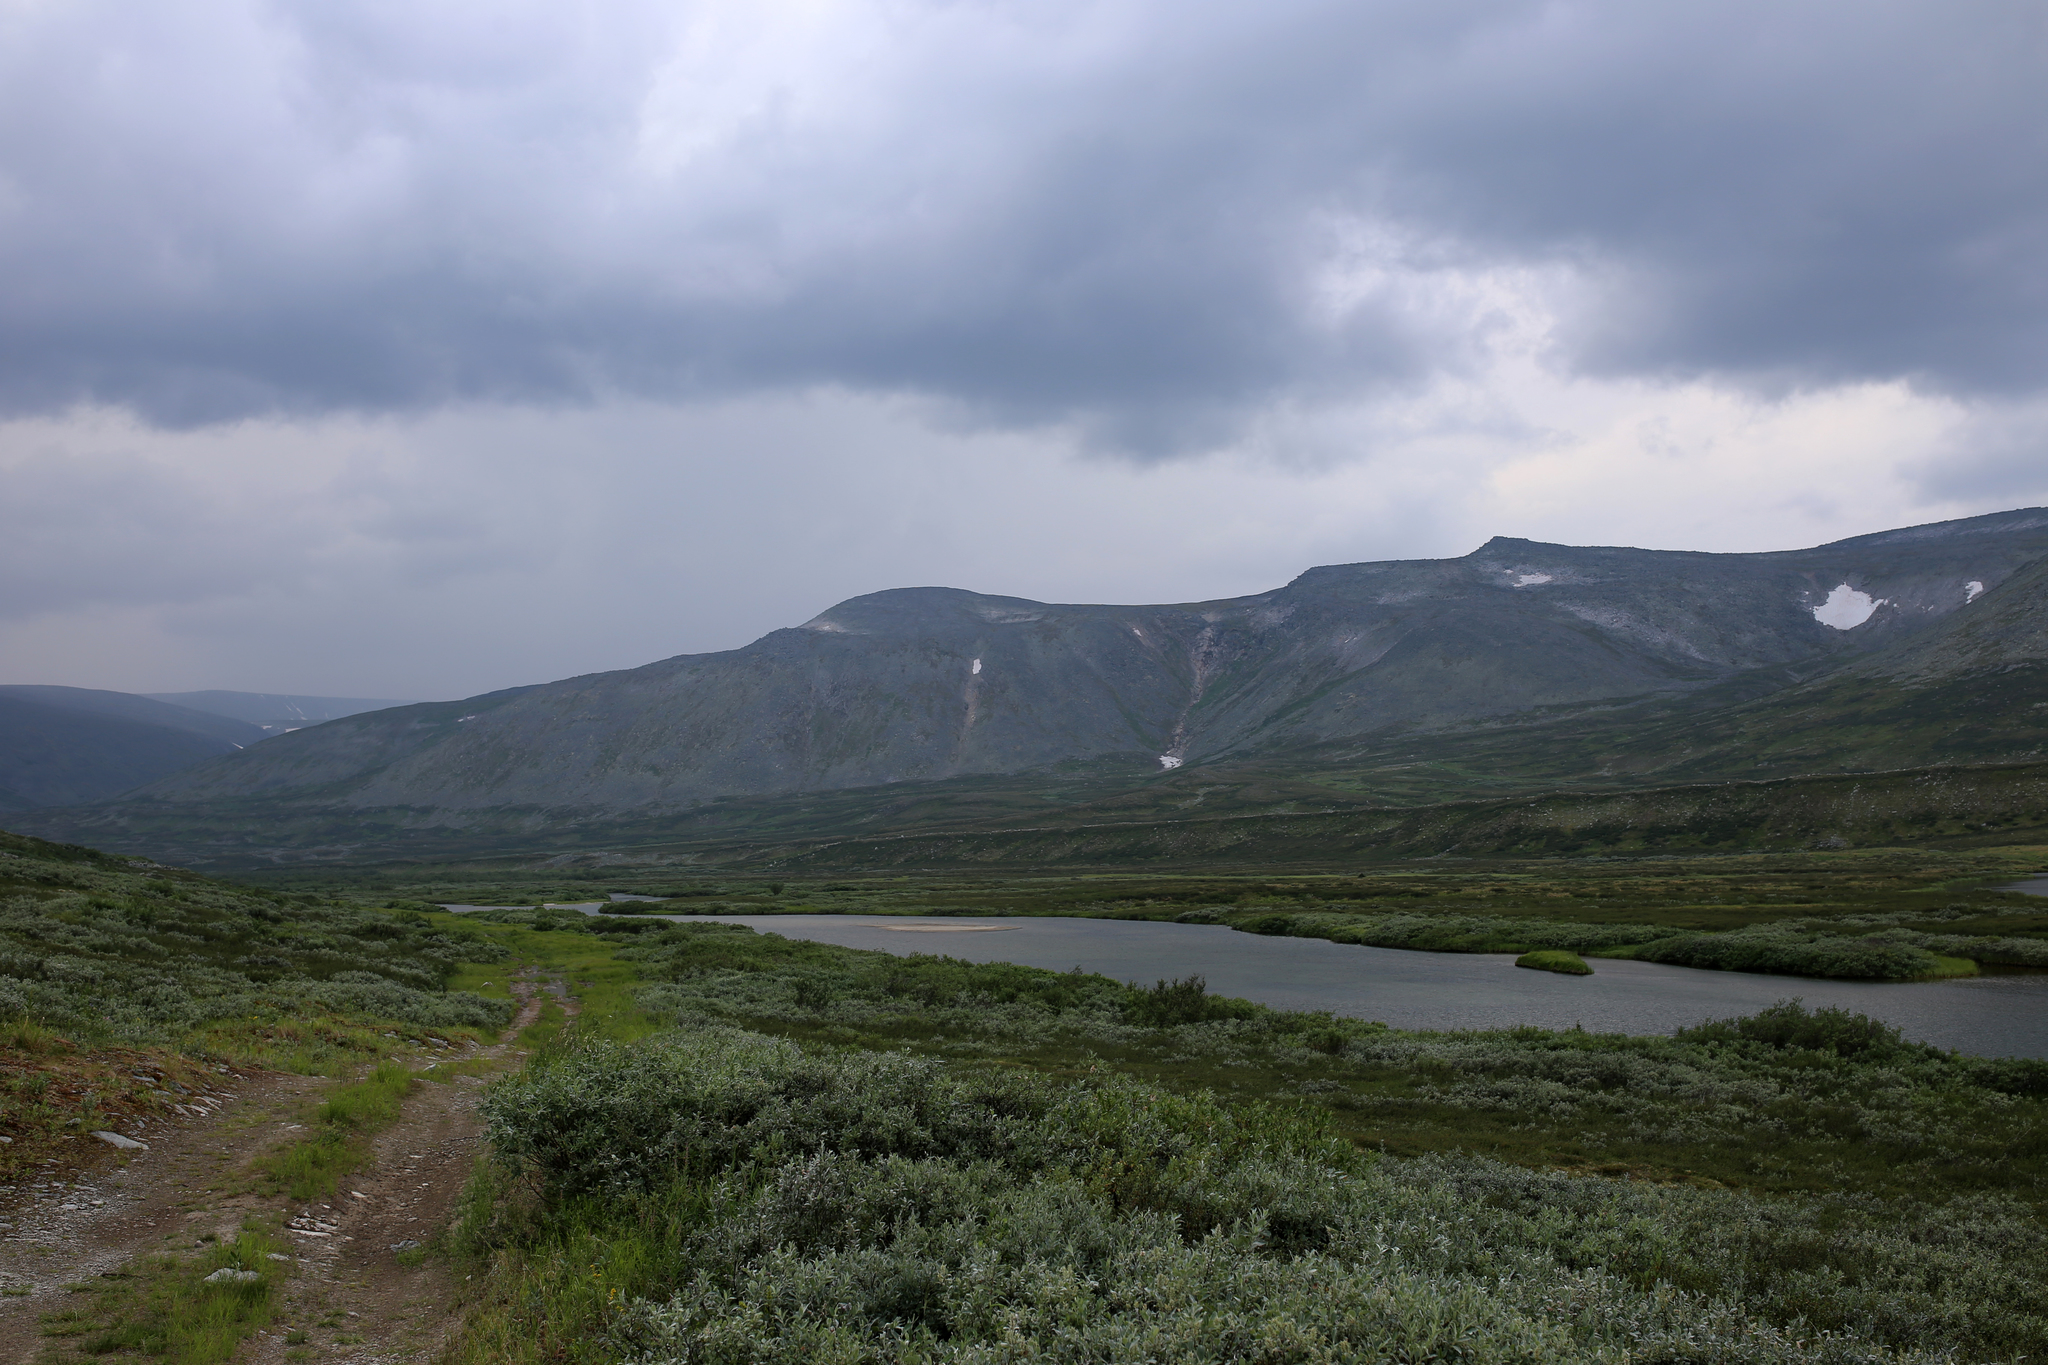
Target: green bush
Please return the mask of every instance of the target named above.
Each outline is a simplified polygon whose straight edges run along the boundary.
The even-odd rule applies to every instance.
[[[1394,1163],[1357,1151],[1310,1111],[1173,1094],[1118,1077],[1091,1084],[968,1072],[904,1055],[810,1051],[733,1029],[658,1036],[635,1046],[572,1045],[493,1089],[484,1108],[494,1148],[540,1192],[540,1218],[522,1233],[538,1254],[552,1235],[589,1238],[636,1271],[622,1296],[589,1298],[607,1354],[649,1362],[1326,1360],[1931,1362],[2016,1357],[2048,1345],[2047,1236],[2023,1207],[1991,1197],[1940,1210],[1850,1196],[1766,1202],[1725,1191],[1586,1180],[1455,1157]],[[1769,1048],[1801,1031],[1768,1024],[1736,1045]]]
[[[1585,952],[1649,943],[1675,935],[1672,928],[1638,924],[1589,924],[1558,920],[1451,913],[1399,913],[1368,915],[1322,913],[1276,918],[1290,922],[1286,930],[1261,930],[1377,947],[1444,952],[1523,952],[1545,949]]]
[[[1529,952],[1519,956],[1514,964],[1519,968],[1526,968],[1573,975],[1590,975],[1594,970],[1575,953],[1562,950],[1549,949]]]
[[[1160,980],[1153,988],[1135,988],[1124,1007],[1124,1016],[1129,1022],[1151,1028],[1168,1028],[1214,1020],[1249,1018],[1263,1010],[1247,1001],[1208,995],[1206,979],[1198,974],[1173,981]]]
[[[1632,955],[1640,960],[1700,968],[1827,978],[1874,980],[1909,980],[1937,975],[1941,967],[1934,954],[1911,943],[1908,935],[1855,937],[1812,930],[1796,923],[1780,923],[1718,933],[1689,935],[1661,940],[1636,949]]]
[[[630,919],[618,920],[597,919],[588,921],[583,927],[592,933],[622,935],[634,935],[645,933],[660,932],[668,927],[664,920]]]
[[[1298,922],[1297,917],[1288,915],[1268,914],[1240,921],[1234,927],[1242,931],[1267,936],[1297,936]]]
[[[1268,914],[1235,921],[1234,928],[1254,933],[1326,939],[1333,942],[1423,951],[1524,953],[1546,950],[1631,956],[1643,960],[1699,968],[1840,979],[1911,980],[1943,974],[1936,955],[2004,965],[2048,967],[2048,940],[1928,932],[1905,927],[1925,913],[1903,912],[1778,921],[1722,932],[1691,932],[1666,925],[1593,923],[1447,912],[1431,914],[1318,912],[1293,915]],[[1210,911],[1189,911],[1176,917],[1182,922],[1213,922]]]
[[[1751,1016],[1712,1022],[1677,1032],[1677,1038],[1687,1042],[1708,1043],[1739,1040],[1760,1043],[1777,1050],[1801,1049],[1866,1060],[1893,1060],[1941,1055],[1938,1050],[1907,1042],[1899,1028],[1833,1006],[1808,1011],[1799,1000],[1778,1003]]]

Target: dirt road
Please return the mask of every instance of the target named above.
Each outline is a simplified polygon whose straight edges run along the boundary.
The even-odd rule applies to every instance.
[[[442,1258],[401,1255],[446,1230],[479,1151],[482,1133],[475,1106],[485,1078],[471,1074],[415,1086],[398,1120],[375,1137],[370,1157],[331,1199],[303,1205],[250,1192],[249,1163],[306,1130],[312,1105],[331,1081],[258,1072],[222,1074],[218,1090],[174,1125],[147,1132],[148,1150],[121,1152],[90,1138],[73,1139],[78,1149],[0,1198],[0,1365],[43,1360],[54,1343],[43,1331],[43,1316],[68,1306],[66,1286],[109,1274],[139,1255],[194,1248],[209,1234],[228,1239],[252,1216],[279,1226],[296,1255],[280,1288],[276,1323],[246,1343],[238,1360],[264,1363],[307,1358],[338,1363],[425,1360],[454,1331],[452,1270]],[[423,1077],[465,1058],[516,1067],[524,1057],[510,1043],[551,997],[575,1013],[562,982],[529,973],[512,982],[520,1013],[495,1047],[418,1059]]]

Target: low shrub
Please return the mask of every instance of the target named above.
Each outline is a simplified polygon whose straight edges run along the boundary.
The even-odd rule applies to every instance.
[[[1935,954],[1912,944],[1906,934],[1856,936],[1814,930],[1798,923],[1779,923],[1717,933],[1688,935],[1660,940],[1633,950],[1636,959],[1689,967],[1825,978],[1871,980],[1910,980],[1940,975],[1942,967]]]
[[[1908,1043],[1899,1029],[1869,1017],[1831,1006],[1809,1011],[1799,1001],[1785,1001],[1746,1017],[1717,1021],[1678,1031],[1676,1037],[1684,1042],[1705,1043],[1736,1041],[1758,1042],[1777,1050],[1797,1049],[1827,1053],[1837,1057],[1871,1060],[1940,1056],[1939,1050]]]
[[[527,1329],[553,1353],[656,1362],[1302,1360],[1936,1361],[2016,1357],[2048,1345],[2047,1240],[2038,1221],[2011,1201],[1985,1197],[1943,1209],[1849,1195],[1764,1202],[1726,1191],[1587,1180],[1456,1157],[1382,1161],[1337,1138],[1314,1111],[1172,1093],[1116,1076],[1089,1083],[967,1071],[903,1055],[809,1050],[724,1028],[658,1036],[633,1047],[571,1045],[493,1089],[484,1110],[494,1148],[539,1197],[522,1226],[500,1198],[473,1201],[470,1216],[498,1229],[470,1245],[519,1249],[530,1303],[578,1313]],[[1733,1045],[1771,1049],[1809,1026],[1780,1020]],[[598,1284],[556,1297],[538,1290],[587,1267]]]
[[[1123,1008],[1124,1018],[1131,1023],[1150,1028],[1167,1028],[1225,1019],[1246,1019],[1263,1012],[1263,1008],[1246,1001],[1209,995],[1205,978],[1198,974],[1172,981],[1161,980],[1152,988],[1135,988]]]
[[[459,965],[503,960],[505,948],[407,905],[394,911],[312,897],[287,898],[170,869],[137,870],[122,859],[57,857],[40,841],[0,834],[9,856],[0,866],[0,1019],[103,1044],[169,1044],[214,1033],[228,1023],[248,1034],[321,1020],[435,1028],[497,1028],[511,1015],[508,1003],[445,988]]]
[[[1575,953],[1563,950],[1548,949],[1529,952],[1518,957],[1515,963],[1516,967],[1573,975],[1590,975],[1594,970]]]

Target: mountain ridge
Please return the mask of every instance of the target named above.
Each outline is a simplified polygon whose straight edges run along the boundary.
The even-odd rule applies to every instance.
[[[1236,598],[1162,605],[1055,604],[934,586],[858,595],[742,648],[329,721],[163,779],[126,801],[142,824],[190,817],[196,827],[255,802],[306,825],[454,830],[676,820],[721,800],[799,801],[810,795],[967,780],[1025,789],[1062,765],[1089,764],[1113,790],[1189,790],[1245,764],[1325,784],[1335,800],[1380,800],[1346,784],[1332,746],[1376,751],[1525,741],[1542,728],[1636,723],[1685,731],[1687,697],[1763,693],[1713,704],[1721,718],[1813,685],[1898,689],[1879,664],[1916,657],[1927,678],[1946,678],[2006,638],[2022,663],[2041,652],[2039,610],[1999,586],[2048,555],[2048,508],[2020,510],[1859,536],[1812,548],[1743,554],[1565,546],[1498,536],[1464,557],[1314,566],[1279,588]],[[2001,623],[1935,645],[1982,598]],[[1614,780],[1688,780],[1670,761]]]

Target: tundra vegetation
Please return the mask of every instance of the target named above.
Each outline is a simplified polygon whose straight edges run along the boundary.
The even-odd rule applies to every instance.
[[[144,1124],[226,1066],[258,1066],[309,1074],[338,1074],[429,1035],[449,1041],[493,1035],[511,1016],[509,1001],[451,987],[467,965],[502,961],[509,951],[447,916],[323,895],[249,888],[76,847],[0,833],[0,1126],[13,1141],[0,1150],[0,1175],[6,1175],[69,1134]]]
[[[640,974],[639,1009],[666,1028],[630,1044],[566,1033],[486,1100],[495,1160],[478,1172],[454,1244],[484,1274],[455,1356],[474,1361],[1815,1360],[2019,1359],[2048,1347],[2048,1063],[1975,1059],[1913,1044],[1872,1020],[1795,1004],[1657,1039],[1527,1030],[1430,1035],[1215,998],[1193,979],[1137,987],[1078,973],[860,952],[705,921],[617,940]]]
[[[611,903],[614,914],[762,915],[787,913],[968,916],[1049,915],[1213,923],[1248,932],[1426,951],[1514,953],[1557,950],[1594,958],[1628,956],[1680,965],[1800,976],[1887,980],[1927,979],[1979,971],[2048,969],[2048,900],[1999,888],[2048,866],[2048,846],[1969,850],[1901,849],[1623,859],[1403,860],[1356,871],[999,876],[956,873],[784,881],[682,875],[674,868],[622,866],[599,873],[484,865],[389,871],[272,873],[265,881],[288,890],[486,904],[587,903],[617,893],[659,898]],[[542,911],[540,919],[573,928],[574,912]]]
[[[2048,931],[2048,907],[1991,888],[2041,865],[2037,851],[1389,868],[1357,874],[749,882],[638,874],[602,884],[502,867],[280,877],[267,893],[190,880],[191,894],[403,926],[422,950],[440,938],[565,966],[585,1009],[530,1030],[534,1058],[487,1093],[490,1148],[443,1243],[464,1289],[451,1361],[667,1361],[2018,1360],[2048,1350],[2048,1062],[1975,1058],[1910,1043],[1887,1025],[1794,1003],[1661,1038],[1534,1029],[1428,1035],[1215,997],[1198,978],[1131,984],[1083,974],[846,950],[718,923],[512,909],[461,925],[422,904],[441,899],[533,906],[611,891],[664,895],[661,913],[1066,914],[1213,919],[1253,933],[1371,933],[1448,951],[1617,952],[1691,940],[1890,945],[1982,963],[2031,951]],[[154,1036],[241,1040],[287,1058],[260,1010],[243,1029],[177,1014]],[[289,989],[314,1002],[327,977],[284,972],[238,990]],[[442,984],[476,984],[473,964]]]

